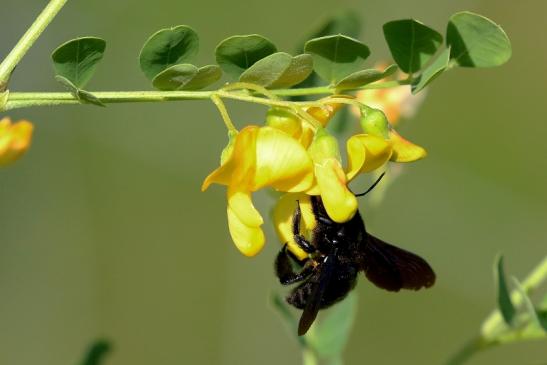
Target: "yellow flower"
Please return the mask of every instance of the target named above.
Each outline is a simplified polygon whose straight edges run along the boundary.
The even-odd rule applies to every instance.
[[[270,187],[283,192],[301,192],[310,188],[313,182],[313,164],[304,147],[295,139],[281,130],[271,127],[248,126],[235,135],[231,135],[231,141],[223,153],[221,165],[206,178],[202,186],[202,191],[206,190],[213,182],[227,186],[227,196],[228,204],[227,211],[229,227],[232,238],[238,249],[246,256],[254,256],[262,249],[265,239],[261,227],[263,220],[260,214],[255,208],[251,199],[251,193],[265,187]]]
[[[388,160],[396,162],[411,162],[423,158],[427,155],[426,151],[421,147],[410,142],[399,135],[390,125],[386,116],[381,110],[372,108],[364,105],[361,109],[361,118],[360,123],[365,134],[359,134],[352,137],[347,141],[348,157],[348,176],[351,180],[357,173],[373,171],[381,166]]]
[[[300,202],[302,213],[303,221],[301,234],[309,235],[315,224],[309,203],[309,195],[320,195],[326,210],[330,218],[337,222],[345,222],[352,218],[358,208],[356,198],[346,185],[361,173],[371,172],[385,165],[388,161],[401,162],[409,162],[425,157],[426,153],[424,149],[406,140],[390,128],[385,116],[381,111],[365,107],[361,121],[361,125],[366,133],[354,135],[347,140],[347,166],[343,170],[337,140],[324,129],[320,128],[316,133],[308,151],[314,163],[315,184],[303,194],[285,194],[278,202],[274,210],[274,221],[277,233],[282,243],[287,243],[290,251],[299,259],[305,258],[307,254],[299,248],[293,238],[292,223],[292,217],[296,208],[296,199]]]
[[[11,119],[7,117],[0,120],[0,166],[4,166],[16,160],[26,152],[30,146],[32,137],[33,126],[30,122],[23,120],[12,124]]]
[[[310,195],[321,195],[326,210],[329,216],[336,222],[345,222],[352,218],[357,209],[357,201],[354,195],[349,190],[347,186],[348,181],[342,165],[336,138],[329,134],[324,128],[318,130],[313,141],[308,150],[309,153],[314,163],[314,170],[316,181],[316,185],[311,189],[306,192]]]
[[[255,256],[262,248],[266,240],[261,227],[265,221],[253,205],[251,193],[267,186],[286,193],[274,211],[276,228],[283,242],[287,242],[291,251],[300,259],[306,255],[293,240],[292,217],[296,208],[296,199],[301,202],[305,230],[310,231],[314,223],[308,196],[320,195],[328,216],[336,222],[346,222],[354,216],[358,208],[357,199],[348,187],[348,183],[359,174],[377,169],[390,160],[400,162],[413,160],[425,156],[425,151],[407,141],[391,130],[382,112],[365,107],[361,121],[365,133],[352,136],[347,142],[347,167],[343,168],[337,140],[323,128],[342,105],[334,103],[320,108],[309,108],[305,111],[318,122],[312,123],[285,109],[273,109],[268,112],[265,127],[249,126],[238,132],[231,132],[229,143],[222,153],[220,166],[203,181],[202,190],[206,190],[213,182],[227,186],[227,212],[230,234],[237,248],[246,256]]]

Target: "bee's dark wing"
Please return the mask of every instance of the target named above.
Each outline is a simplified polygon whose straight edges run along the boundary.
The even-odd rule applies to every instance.
[[[308,298],[299,322],[298,331],[299,336],[303,335],[308,331],[318,314],[323,296],[331,280],[336,264],[336,255],[330,255],[325,257],[324,261],[321,263],[319,278],[313,282],[314,286],[311,293]]]
[[[369,234],[368,235],[368,241],[364,247],[364,258],[363,269],[367,278],[378,287],[391,291],[398,291],[401,289],[407,289],[418,290],[424,287],[427,288],[431,287],[435,281],[435,274],[429,264],[423,259],[417,255],[387,243]]]

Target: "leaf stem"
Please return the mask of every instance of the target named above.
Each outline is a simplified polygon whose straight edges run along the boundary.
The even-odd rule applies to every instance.
[[[51,0],[43,10],[14,47],[2,62],[0,65],[0,91],[4,91],[7,87],[11,74],[15,68],[45,29],[65,4],[68,0]]]
[[[309,349],[304,349],[302,353],[303,359],[302,363],[304,364],[302,365],[319,365],[319,361],[316,355],[313,350]]]

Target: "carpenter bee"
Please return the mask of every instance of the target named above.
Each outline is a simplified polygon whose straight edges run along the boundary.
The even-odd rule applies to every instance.
[[[286,298],[288,303],[303,311],[298,328],[298,335],[304,335],[313,323],[320,309],[326,308],[344,299],[356,285],[358,272],[363,271],[370,282],[383,289],[394,292],[404,289],[418,290],[431,287],[435,281],[435,273],[427,262],[419,256],[383,241],[367,232],[362,218],[358,210],[353,218],[344,223],[336,223],[330,219],[319,196],[311,196],[311,206],[316,223],[310,242],[303,236],[300,229],[300,222],[302,213],[298,202],[292,221],[292,229],[295,241],[309,256],[300,262],[287,248],[286,243],[275,260],[275,271],[282,285],[300,284],[294,288]],[[365,192],[355,196],[363,196],[373,189],[383,175]],[[299,266],[299,270],[295,270],[295,266]]]

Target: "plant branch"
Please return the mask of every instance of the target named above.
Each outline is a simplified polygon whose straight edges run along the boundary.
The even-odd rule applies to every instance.
[[[478,352],[492,345],[493,344],[486,342],[482,337],[478,337],[473,339],[464,345],[458,352],[454,354],[454,356],[449,359],[446,365],[460,365],[465,363],[474,355]]]
[[[258,97],[257,94],[263,94],[265,90],[271,96],[281,97],[310,95],[333,95],[337,91],[325,85],[319,87],[270,90],[254,88],[252,95],[243,90],[233,90],[229,87],[224,87],[219,90],[205,91],[103,91],[91,92],[102,104],[117,103],[178,101],[183,100],[209,100],[214,93],[220,97],[272,106],[277,106],[291,108],[291,105],[298,105],[302,107],[311,106],[320,106],[319,102],[291,102],[277,99]],[[11,92],[3,110],[9,110],[28,107],[70,105],[82,104],[72,93],[66,92]],[[407,84],[405,80],[369,84],[353,90],[388,88]],[[241,87],[241,83],[236,85]]]
[[[4,91],[7,87],[11,74],[15,68],[45,29],[65,4],[68,0],[51,0],[28,29],[15,46],[5,58],[0,65],[0,91]]]

